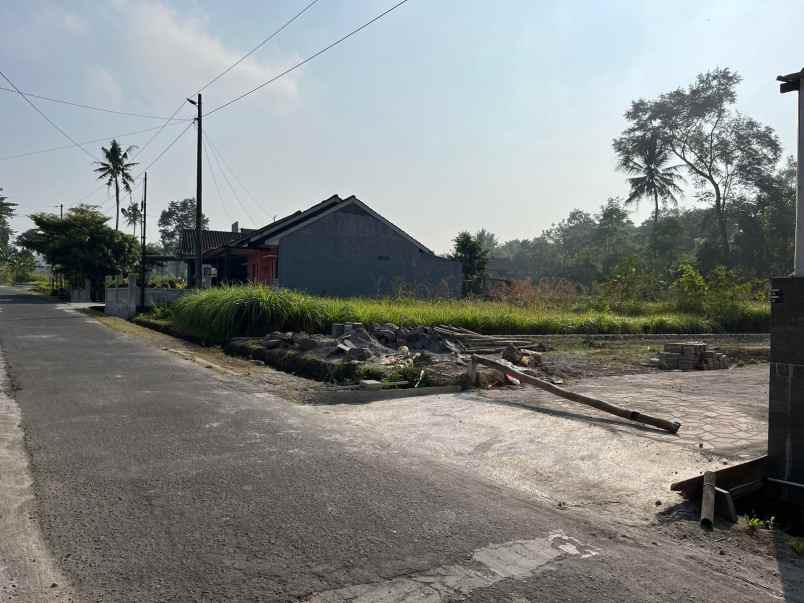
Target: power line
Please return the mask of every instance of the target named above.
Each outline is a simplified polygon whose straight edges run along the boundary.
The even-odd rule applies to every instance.
[[[385,16],[407,2],[409,0],[402,0],[362,25],[310,56],[295,64],[267,81],[248,91],[222,104],[207,112],[204,116],[207,117],[239,101],[297,69],[333,48]]]
[[[95,111],[124,116],[162,120],[167,118],[160,116],[155,115],[121,111],[90,105],[75,102],[64,99],[49,97],[28,92],[23,92],[10,88],[0,86],[0,91],[3,91],[22,95],[46,101]],[[185,121],[189,118],[177,118],[181,121]]]
[[[194,122],[189,122],[186,126],[161,152],[144,168],[140,172],[133,180],[137,183],[132,187],[131,194],[137,191],[142,175],[146,172],[170,150],[178,141],[192,126]],[[79,203],[80,203],[93,196],[106,185],[102,184],[80,200]],[[108,205],[110,201],[106,201],[108,202],[103,206],[104,208]]]
[[[209,158],[209,152],[205,156],[208,168],[213,180],[216,190],[218,194],[218,198],[221,206],[224,212],[229,220],[234,221],[231,215],[226,207],[226,205],[223,201],[223,196],[214,170],[211,162]],[[204,147],[208,149],[207,141],[204,139]]]
[[[320,0],[314,0],[287,21],[249,52],[205,84],[199,89],[199,93],[223,76],[260,48],[286,28],[311,7]],[[161,133],[164,129],[176,116],[185,105],[183,100],[168,118],[166,118],[163,124],[155,129],[157,130],[142,146],[138,148],[132,157],[133,159],[142,153]],[[98,187],[81,199],[81,203],[95,194],[103,187]],[[185,130],[176,138],[179,138],[187,131]],[[176,142],[175,139],[168,148]],[[194,119],[189,123],[194,123]]]
[[[93,162],[98,161],[96,157],[88,151],[52,120],[32,101],[0,70],[0,74],[19,95],[37,112],[54,128],[74,145],[91,158]]]
[[[142,147],[138,148],[132,157],[133,159],[143,152],[161,133],[165,128],[175,117],[184,105],[183,101],[176,109],[169,118],[166,119],[162,125],[158,127],[156,132],[142,145]],[[191,126],[194,121],[190,119],[189,123]]]
[[[84,141],[79,144],[83,145],[92,144],[112,140],[110,139],[124,138],[141,134],[157,130],[160,126],[158,126],[112,136],[108,136],[91,140]],[[62,145],[64,146],[53,147],[12,155],[0,157],[0,161],[21,158],[45,153],[58,151],[73,148],[73,145]],[[171,125],[178,125],[177,122]]]
[[[205,89],[218,80],[270,41],[316,4],[320,0],[311,0],[306,6],[267,37],[251,50],[201,87],[198,92],[203,92]]]
[[[260,48],[286,28],[305,12],[315,4],[319,0],[315,0],[306,6],[298,13],[292,17],[254,48],[241,58],[202,86],[197,92],[198,94],[227,73]],[[185,101],[183,100],[173,112],[165,121],[157,132],[150,138],[146,142],[137,152],[135,156],[144,151],[151,143],[155,139],[159,136],[166,125],[175,118],[178,113],[184,106]]]
[[[221,163],[217,153],[214,153],[215,160],[218,164],[219,169],[225,181],[232,193],[232,194],[240,208],[254,226],[259,226],[245,207],[231,183]],[[206,136],[206,132],[203,132],[205,146],[209,150],[208,140]]]
[[[148,165],[141,170],[141,174],[146,171],[147,171],[158,161],[172,148],[175,144],[192,126],[194,122],[190,122]],[[138,174],[137,179],[141,178]],[[132,190],[136,190],[136,188]]]
[[[222,166],[221,171],[227,170],[241,188],[257,210],[259,212],[270,218],[270,214],[261,207],[249,190],[242,182],[224,159],[217,146],[208,134],[208,128],[205,128],[203,135],[210,148],[216,157],[219,164]]]

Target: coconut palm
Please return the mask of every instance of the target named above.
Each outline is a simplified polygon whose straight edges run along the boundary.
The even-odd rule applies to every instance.
[[[640,200],[644,198],[652,199],[654,203],[654,243],[660,212],[660,203],[665,206],[669,203],[677,206],[678,196],[684,192],[679,184],[685,181],[679,172],[681,165],[668,165],[670,157],[670,152],[662,143],[658,136],[652,135],[637,145],[633,152],[625,152],[620,154],[619,168],[629,175],[628,179],[630,190],[624,204],[638,207]]]
[[[122,184],[124,191],[131,193],[132,189],[133,179],[130,173],[130,169],[138,164],[129,162],[129,153],[136,147],[130,146],[124,151],[117,141],[113,139],[109,147],[102,147],[102,151],[105,161],[95,162],[100,166],[93,171],[99,174],[98,180],[106,180],[106,186],[111,187],[114,183],[116,205],[115,230],[119,230],[120,200],[120,188]]]
[[[128,225],[133,227],[133,234],[136,238],[137,225],[141,222],[142,216],[140,205],[132,200],[127,207],[122,209],[121,212]]]

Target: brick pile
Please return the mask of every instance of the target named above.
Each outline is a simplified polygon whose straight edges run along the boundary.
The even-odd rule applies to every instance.
[[[713,350],[707,350],[707,344],[700,342],[688,342],[684,343],[666,343],[663,352],[658,353],[659,368],[666,370],[704,370],[725,369],[729,368],[729,361],[726,355]]]

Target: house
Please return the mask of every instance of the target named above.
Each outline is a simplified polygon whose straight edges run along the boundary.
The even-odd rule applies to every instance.
[[[298,211],[259,229],[237,233],[221,231],[203,231],[209,234],[202,238],[204,263],[215,267],[220,282],[256,282],[303,291],[313,294],[344,297],[361,296],[384,296],[404,292],[422,297],[458,297],[462,290],[462,273],[460,263],[440,257],[354,196],[343,199],[335,195],[303,211]],[[184,248],[192,254],[193,238],[182,237]]]
[[[234,223],[230,231],[212,230],[201,230],[201,249],[205,257],[204,261],[207,265],[206,253],[238,240],[254,230],[240,229],[238,223]],[[176,257],[186,262],[186,271],[188,284],[193,281],[196,249],[196,232],[192,229],[183,229],[180,234]],[[230,268],[230,275],[229,280],[235,282],[244,282],[248,280],[248,276],[244,268],[237,263],[233,262]]]

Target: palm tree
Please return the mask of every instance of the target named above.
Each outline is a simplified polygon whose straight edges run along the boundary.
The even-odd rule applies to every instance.
[[[120,200],[120,185],[127,192],[131,193],[132,189],[131,186],[133,179],[130,173],[130,169],[137,164],[128,162],[128,154],[136,147],[130,146],[124,151],[117,141],[113,139],[108,149],[102,146],[102,151],[105,161],[95,162],[100,166],[93,171],[100,174],[98,180],[106,180],[107,187],[115,186],[116,209],[115,224],[115,230],[119,230]]]
[[[136,238],[137,225],[141,222],[142,216],[140,205],[132,200],[127,208],[123,208],[121,212],[128,225],[133,227],[133,234]]]
[[[642,197],[652,199],[654,203],[654,227],[653,231],[655,253],[656,236],[660,210],[660,200],[663,206],[671,203],[676,206],[678,202],[677,196],[683,193],[680,183],[684,182],[684,178],[678,173],[682,165],[667,165],[670,158],[670,152],[662,143],[658,136],[654,134],[648,137],[643,141],[631,152],[624,152],[620,154],[620,161],[618,167],[629,175],[630,192],[625,201],[625,205],[633,205],[637,208]]]

